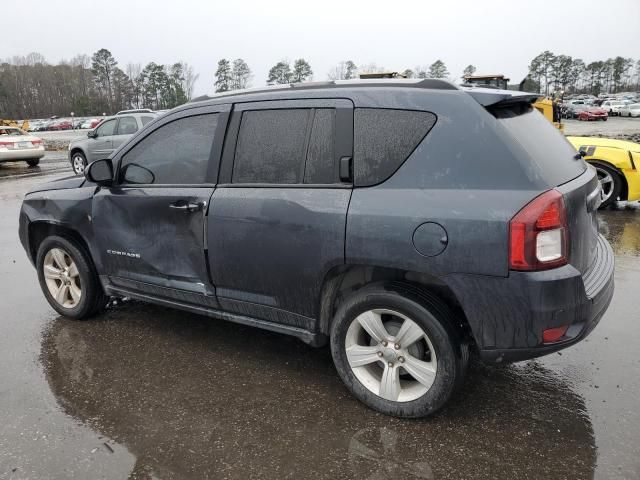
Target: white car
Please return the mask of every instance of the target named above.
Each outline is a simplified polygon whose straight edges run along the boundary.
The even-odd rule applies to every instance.
[[[640,117],[640,103],[635,103],[627,105],[626,105],[621,108],[619,112],[620,116],[636,117]]]
[[[615,115],[620,115],[620,109],[624,106],[624,102],[616,100],[606,100],[601,104],[601,108],[605,110],[610,116]]]
[[[33,167],[37,166],[40,160],[45,154],[44,142],[39,138],[31,135],[21,129],[14,127],[0,127],[0,162],[13,161],[26,161],[29,166]]]

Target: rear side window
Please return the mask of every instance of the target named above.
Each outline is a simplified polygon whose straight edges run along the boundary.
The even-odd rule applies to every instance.
[[[232,178],[232,183],[302,184],[335,183],[335,109],[280,109],[273,110],[245,111],[242,116],[235,154]]]
[[[543,177],[549,185],[556,186],[574,179],[585,171],[587,167],[585,161],[575,160],[576,150],[556,128],[542,115],[536,110],[527,105],[519,107],[507,108],[496,108],[491,111],[505,129],[509,132],[512,139],[520,144],[537,167],[536,172]]]
[[[380,183],[389,178],[402,164],[422,140],[436,122],[436,116],[430,112],[403,110],[357,108],[354,113],[354,180],[356,186],[368,186]]]
[[[183,118],[164,125],[154,131],[131,149],[123,158],[121,168],[121,174],[124,183],[187,184],[198,184],[205,183],[208,164],[218,119],[218,114],[208,114]],[[130,169],[135,173],[129,178],[144,179],[144,181],[127,181],[127,169],[132,164],[136,165]]]
[[[116,135],[131,135],[137,132],[138,128],[137,122],[134,117],[121,117],[119,120]]]

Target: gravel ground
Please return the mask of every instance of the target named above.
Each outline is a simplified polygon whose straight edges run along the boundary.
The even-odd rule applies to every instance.
[[[627,140],[640,143],[640,118],[633,118],[611,117],[606,121],[596,121],[590,122],[574,120],[564,120],[565,128],[565,134],[573,136],[590,136],[616,138]]]

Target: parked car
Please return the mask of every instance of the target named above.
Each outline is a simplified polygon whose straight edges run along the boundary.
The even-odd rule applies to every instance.
[[[574,101],[568,103],[565,110],[565,114],[566,118],[578,118],[579,113],[591,107],[582,100],[578,100]]]
[[[110,158],[99,157],[85,169],[85,177],[62,179],[33,189],[25,196],[20,215],[19,237],[36,270],[45,298],[59,314],[76,319],[92,317],[104,307],[106,296],[124,296],[292,335],[318,347],[329,343],[336,370],[350,392],[367,405],[386,414],[408,417],[427,416],[442,407],[462,381],[470,348],[487,362],[505,363],[549,354],[579,342],[591,332],[608,307],[613,294],[613,251],[596,229],[600,190],[597,175],[560,133],[532,105],[538,95],[479,88],[460,89],[443,80],[381,80],[374,82],[340,81],[220,95],[172,110],[126,141]],[[108,119],[100,128],[118,126]]]
[[[128,115],[116,116],[104,119],[97,128],[87,132],[87,138],[82,138],[71,141],[69,145],[69,159],[74,173],[78,175],[82,174],[88,164],[98,159],[107,157],[130,137],[156,117],[156,113],[137,113]]]
[[[69,130],[73,129],[72,121],[64,119],[59,119],[54,121],[47,125],[47,130],[52,131],[56,131]]]
[[[623,101],[615,100],[607,100],[601,103],[601,107],[610,115],[619,115],[620,110],[624,105]]]
[[[640,117],[640,103],[631,103],[633,104],[629,104],[622,107],[619,112],[620,116],[635,117]]]
[[[30,167],[34,167],[38,165],[40,160],[45,154],[45,150],[43,142],[40,138],[33,136],[26,132],[16,127],[0,127],[0,162],[15,161],[25,161]]]
[[[594,137],[567,137],[570,143],[584,155],[584,159],[596,169],[601,186],[601,208],[606,208],[618,200],[629,201],[640,201],[640,172],[637,167],[640,163],[640,144],[622,140]]]
[[[599,107],[589,107],[579,112],[578,116],[578,120],[583,121],[601,120],[605,121],[608,119],[608,115],[606,111]]]
[[[96,127],[102,120],[101,118],[94,118],[90,119],[87,119],[81,122],[79,129],[92,129]]]

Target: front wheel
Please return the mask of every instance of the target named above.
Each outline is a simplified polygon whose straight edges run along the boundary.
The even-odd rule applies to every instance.
[[[370,408],[386,414],[401,417],[422,417],[432,414],[445,404],[463,378],[467,358],[466,347],[459,342],[451,327],[452,318],[446,306],[433,297],[415,298],[380,286],[361,290],[345,301],[338,309],[331,330],[331,351],[338,374],[352,394]]]
[[[83,153],[79,152],[75,152],[72,156],[71,162],[73,171],[77,175],[82,175],[87,165],[86,159]]]
[[[29,167],[35,167],[39,164],[40,160],[40,159],[35,158],[37,159],[30,159],[26,160],[26,164],[27,163]]]
[[[103,308],[106,302],[106,298],[90,258],[87,253],[73,242],[65,238],[57,236],[46,237],[38,249],[36,264],[40,286],[49,304],[60,314],[70,318],[79,319],[87,318],[95,314]]]

